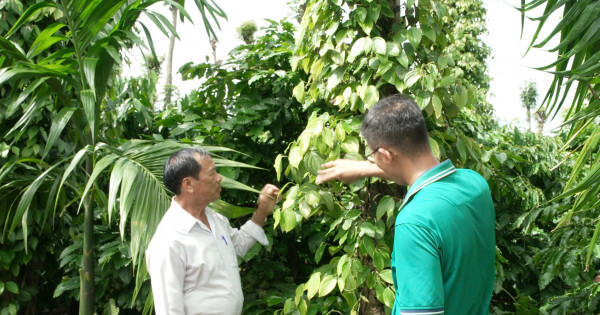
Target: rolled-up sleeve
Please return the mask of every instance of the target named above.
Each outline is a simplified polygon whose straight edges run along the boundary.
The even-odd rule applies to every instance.
[[[267,246],[269,243],[267,238],[262,227],[259,226],[250,220],[249,220],[239,229],[229,227],[229,231],[230,237],[234,245],[236,253],[239,257],[243,257],[254,244],[257,241],[264,246]]]
[[[168,246],[164,244],[154,244],[153,248],[149,248],[146,253],[147,265],[147,269],[151,278],[151,283],[154,301],[154,309],[157,315],[167,314],[172,315],[185,314],[184,308],[183,287],[185,272],[185,263],[177,249],[173,246]]]

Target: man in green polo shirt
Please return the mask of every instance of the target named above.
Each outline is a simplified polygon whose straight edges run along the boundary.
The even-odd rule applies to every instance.
[[[391,264],[395,291],[395,301],[392,314],[489,314],[489,306],[493,290],[495,270],[495,214],[489,188],[485,180],[476,172],[465,169],[456,169],[450,160],[440,163],[431,152],[424,118],[420,110],[413,100],[399,95],[395,95],[379,101],[366,115],[361,126],[361,132],[371,150],[367,161],[339,160],[325,163],[317,178],[317,184],[334,179],[349,182],[365,177],[376,176],[410,186],[395,222],[393,251]]]

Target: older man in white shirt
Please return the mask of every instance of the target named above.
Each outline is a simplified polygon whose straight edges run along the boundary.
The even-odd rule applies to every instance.
[[[220,198],[222,176],[217,173],[214,162],[207,152],[201,149],[182,149],[171,156],[165,164],[164,175],[165,186],[175,194],[170,207],[162,219],[151,241],[146,253],[147,267],[151,280],[156,315],[169,314],[240,314],[244,301],[236,256],[243,257],[256,241],[264,245],[269,245],[262,226],[273,210],[279,191],[278,187],[268,184],[262,189],[257,210],[249,221],[239,229],[232,228],[226,218],[207,207],[211,202]]]

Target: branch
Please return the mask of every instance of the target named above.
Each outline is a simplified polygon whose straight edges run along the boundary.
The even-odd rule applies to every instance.
[[[588,87],[590,90],[595,99],[599,99],[600,98],[597,92],[593,89],[592,85],[588,83]]]

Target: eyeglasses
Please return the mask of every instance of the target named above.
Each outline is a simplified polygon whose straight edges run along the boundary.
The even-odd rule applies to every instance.
[[[378,147],[369,154],[365,156],[365,159],[367,159],[373,155],[378,152],[381,147]]]

